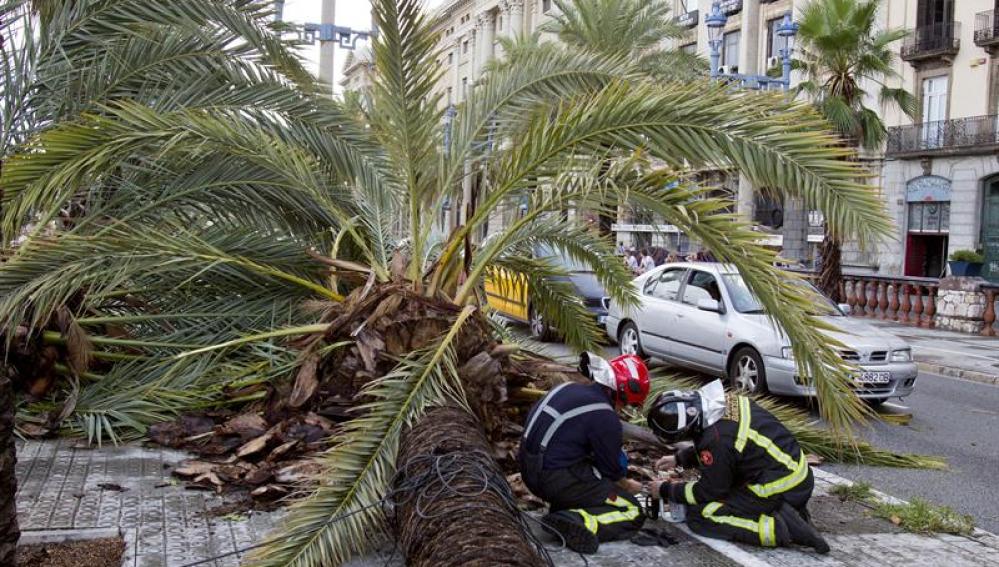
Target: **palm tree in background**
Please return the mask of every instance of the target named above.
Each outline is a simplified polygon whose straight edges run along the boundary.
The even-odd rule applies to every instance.
[[[875,97],[883,111],[893,105],[910,117],[915,115],[916,103],[912,93],[889,84],[902,79],[895,69],[898,57],[890,45],[906,36],[906,30],[879,30],[876,17],[881,0],[814,0],[801,11],[799,35],[803,51],[794,66],[804,72],[806,79],[797,86],[797,91],[807,96],[840,134],[845,144],[879,152],[885,142],[887,131],[878,109],[867,107],[868,101]],[[842,275],[841,251],[844,237],[829,220],[834,213],[824,211],[827,219],[825,237],[820,249],[821,265],[818,283],[823,292],[838,302],[842,301],[840,286]]]
[[[632,61],[639,71],[659,80],[676,81],[691,81],[703,78],[708,69],[707,62],[701,57],[673,48],[666,48],[666,42],[683,38],[688,30],[677,25],[671,16],[671,0],[555,0],[557,10],[553,11],[552,19],[541,27],[540,31],[554,33],[566,48],[579,49],[609,58]],[[600,231],[609,236],[617,215],[617,207],[606,207],[613,212],[598,215]],[[605,171],[610,172],[610,159],[605,164]]]
[[[403,432],[435,406],[457,405],[487,420],[498,401],[482,390],[507,385],[470,382],[459,364],[494,351],[503,335],[489,318],[482,282],[501,271],[528,285],[529,301],[574,349],[593,349],[603,337],[553,261],[532,255],[540,246],[555,249],[592,268],[615,302],[634,305],[629,275],[613,252],[613,242],[561,213],[571,208],[613,213],[605,203],[625,203],[650,210],[708,246],[721,261],[731,262],[792,340],[801,374],[814,380],[824,418],[841,433],[866,414],[850,387],[849,371],[808,312],[812,299],[773,265],[774,255],[756,244],[758,235],[725,211],[729,203],[684,182],[689,168],[732,166],[753,180],[825,211],[836,233],[874,240],[891,229],[874,190],[856,181],[862,174],[813,108],[765,93],[731,92],[723,84],[663,82],[628,57],[555,47],[519,55],[515,64],[495,68],[459,107],[444,136],[444,105],[435,91],[438,38],[416,0],[376,0],[375,86],[365,106],[324,98],[290,47],[273,32],[268,5],[248,0],[85,0],[45,2],[41,16],[24,0],[12,0],[1,7],[2,35],[24,42],[3,52],[5,121],[16,134],[4,139],[0,231],[0,333],[17,382],[33,392],[23,415],[30,422],[98,442],[140,436],[149,425],[185,411],[237,402],[274,411],[307,411],[332,392],[364,401],[364,412],[345,424],[334,447],[321,457],[324,469],[319,489],[290,509],[285,525],[255,559],[265,565],[333,565],[370,548],[385,519],[376,503],[387,492]],[[486,181],[465,224],[443,233],[436,213],[459,194],[469,166]],[[470,240],[502,206],[528,202],[527,213],[477,247]]]
[[[567,47],[583,49],[610,58],[631,59],[641,71],[662,80],[693,80],[701,78],[708,69],[707,62],[699,56],[665,46],[666,42],[684,38],[688,30],[677,25],[671,13],[672,2],[668,0],[554,0],[558,10],[554,11],[549,22],[543,25],[542,31],[554,33]]]

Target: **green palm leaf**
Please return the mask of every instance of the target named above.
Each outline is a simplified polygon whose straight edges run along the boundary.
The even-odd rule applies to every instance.
[[[395,371],[371,383],[363,393],[374,401],[358,407],[359,416],[348,423],[335,446],[319,458],[325,469],[320,487],[312,494],[293,504],[281,528],[250,561],[250,565],[301,566],[341,564],[354,555],[372,550],[378,542],[372,529],[384,529],[383,510],[375,505],[385,497],[395,469],[395,458],[403,431],[431,407],[452,404],[466,405],[451,344],[474,309],[466,308],[440,343],[425,353],[415,353],[411,359],[402,361]]]

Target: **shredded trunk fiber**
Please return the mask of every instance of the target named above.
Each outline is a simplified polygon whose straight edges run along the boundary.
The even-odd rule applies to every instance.
[[[16,545],[20,534],[18,527],[15,498],[16,488],[16,478],[15,473],[16,455],[14,435],[15,403],[13,388],[8,369],[4,363],[0,360],[0,565],[9,566],[15,564]]]
[[[405,555],[407,565],[416,567],[481,566],[503,565],[532,567],[546,563],[542,550],[535,546],[504,475],[491,455],[492,450],[477,419],[461,409],[438,408],[429,413],[404,435],[397,461],[399,473],[396,482],[396,514],[393,522],[399,546]]]

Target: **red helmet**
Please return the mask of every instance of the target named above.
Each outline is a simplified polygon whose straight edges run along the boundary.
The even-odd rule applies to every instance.
[[[638,406],[643,405],[650,391],[650,382],[648,370],[645,364],[637,355],[622,355],[608,361],[594,354],[583,352],[580,359],[580,371],[586,376],[614,391],[616,402]]]

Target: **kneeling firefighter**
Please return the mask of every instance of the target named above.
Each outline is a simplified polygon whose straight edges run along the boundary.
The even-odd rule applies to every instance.
[[[702,475],[698,481],[663,483],[652,487],[652,495],[671,505],[686,505],[688,509],[686,521],[691,530],[700,535],[768,547],[784,546],[793,543],[811,547],[820,553],[827,553],[830,547],[810,523],[806,506],[814,486],[814,479],[804,454],[792,433],[774,416],[745,396],[727,396],[720,381],[715,381],[696,391],[674,391],[661,394],[654,401],[647,416],[648,425],[657,436],[666,442],[693,441],[694,445],[660,460],[659,467],[679,466],[698,469]]]
[[[600,542],[629,538],[641,528],[645,518],[637,499],[633,495],[641,492],[642,484],[626,478],[627,458],[622,448],[623,430],[616,411],[626,405],[641,406],[647,398],[650,386],[648,370],[640,358],[628,354],[609,361],[589,353],[582,353],[580,360],[580,373],[594,381],[590,384],[568,383],[557,386],[531,409],[521,441],[518,458],[524,482],[531,492],[548,503],[551,509],[542,522],[561,534],[569,548],[580,553],[596,553]]]

